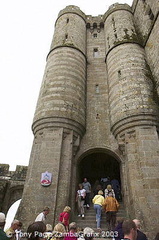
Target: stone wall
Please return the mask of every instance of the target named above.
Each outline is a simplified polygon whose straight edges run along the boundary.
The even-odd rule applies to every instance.
[[[16,166],[16,170],[14,171],[9,171],[9,165],[7,164],[0,164],[0,211],[7,213],[7,212],[12,204],[22,197],[22,194],[26,177],[27,169],[27,167],[25,166],[19,166],[21,165]]]

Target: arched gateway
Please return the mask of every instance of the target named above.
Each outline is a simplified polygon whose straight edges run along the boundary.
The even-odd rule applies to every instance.
[[[75,214],[76,216],[77,210],[77,206],[75,202],[75,200],[76,192],[78,188],[78,184],[82,182],[84,177],[88,178],[88,179],[91,184],[92,188],[91,197],[93,197],[93,191],[97,181],[98,179],[100,183],[101,178],[110,176],[110,179],[114,179],[114,178],[118,180],[121,186],[121,199],[124,194],[123,187],[124,184],[122,176],[124,175],[122,174],[123,168],[123,160],[121,155],[119,151],[118,150],[118,154],[114,151],[110,150],[110,148],[99,147],[95,147],[93,148],[88,148],[88,149],[84,151],[79,151],[75,158],[74,163],[72,170],[72,179],[74,179],[75,180],[71,182],[72,189],[70,199],[71,205],[73,209],[73,214]],[[81,146],[81,150],[82,150],[82,144]],[[124,198],[122,201],[124,202]]]
[[[51,210],[48,219],[51,224],[56,223],[59,213],[66,204],[74,206],[75,195],[77,183],[86,175],[93,184],[96,179],[107,175],[114,175],[121,181],[123,200],[129,216],[133,218],[138,218],[142,221],[146,231],[153,234],[157,229],[159,222],[159,210],[158,206],[159,190],[159,142],[158,133],[159,123],[158,66],[159,58],[158,53],[157,31],[159,27],[158,14],[158,1],[138,1],[134,0],[132,8],[126,4],[116,4],[110,7],[105,14],[95,17],[86,15],[76,6],[68,6],[59,13],[55,26],[54,36],[49,53],[35,113],[32,127],[34,135],[34,140],[23,194],[18,213],[18,218],[20,218],[26,227],[45,206],[50,206]],[[46,172],[50,173],[46,177],[52,175],[52,182],[48,187],[40,184],[41,175]]]
[[[110,177],[110,179],[117,179],[121,184],[120,171],[120,160],[114,157],[113,154],[110,154],[111,152],[108,153],[108,151],[103,149],[95,149],[91,151],[89,151],[81,156],[80,160],[78,161],[77,170],[77,181],[78,183],[82,181],[84,177],[87,177],[93,187],[96,181],[99,180],[100,182],[101,178],[107,177]]]

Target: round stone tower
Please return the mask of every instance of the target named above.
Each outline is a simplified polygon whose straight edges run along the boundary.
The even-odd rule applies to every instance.
[[[153,82],[151,78],[151,73],[146,60],[145,52],[140,43],[140,40],[136,33],[133,21],[133,16],[130,7],[126,4],[114,4],[105,15],[105,28],[106,50],[106,62],[108,71],[109,93],[110,114],[111,120],[111,127],[114,134],[116,136],[124,130],[137,125],[157,125],[157,120],[158,108],[154,99],[153,86]]]
[[[59,212],[61,212],[65,205],[69,205],[69,200],[71,196],[71,189],[70,189],[72,166],[72,159],[79,146],[80,140],[85,131],[85,121],[86,115],[85,111],[86,89],[86,31],[85,16],[79,8],[75,6],[68,6],[59,13],[55,26],[55,30],[53,39],[49,53],[47,57],[47,62],[35,113],[32,127],[35,138],[34,139],[25,186],[21,203],[18,211],[18,215],[24,224],[24,229],[29,222],[33,222],[37,214],[41,213],[45,206],[50,207],[51,211],[47,218],[49,223],[54,224],[58,219]],[[51,173],[52,180],[51,185],[44,187],[40,182],[42,174],[46,172]]]
[[[106,44],[106,63],[108,72],[109,100],[111,128],[112,132],[117,139],[119,144],[119,149],[122,150],[123,156],[125,160],[125,164],[122,169],[123,185],[123,190],[124,200],[128,208],[129,213],[132,217],[142,219],[144,218],[144,224],[148,231],[151,223],[149,211],[148,209],[153,209],[156,203],[155,196],[153,201],[149,201],[147,194],[148,189],[151,189],[153,196],[153,191],[151,187],[152,183],[152,177],[144,170],[150,166],[149,158],[144,159],[145,155],[150,156],[153,151],[148,144],[147,139],[156,139],[156,149],[157,147],[157,133],[156,128],[158,125],[158,107],[155,101],[153,79],[148,65],[146,59],[145,51],[140,42],[139,36],[136,33],[131,8],[126,4],[114,4],[109,8],[104,17],[105,40]],[[155,172],[155,165],[154,162],[151,166],[151,171]],[[155,176],[157,180],[157,172]]]
[[[33,123],[33,132],[36,133],[39,129],[47,127],[62,127],[70,130],[74,130],[74,135],[78,136],[78,135],[82,136],[85,130],[85,106],[86,66],[86,35],[85,16],[77,6],[68,6],[59,13],[55,26],[55,30],[53,39],[47,59],[47,63],[41,88]]]

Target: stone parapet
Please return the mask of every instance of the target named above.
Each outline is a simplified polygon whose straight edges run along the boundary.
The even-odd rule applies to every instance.
[[[106,49],[106,57],[113,48],[119,45],[127,43],[134,43],[141,44],[140,37],[137,35],[136,30],[134,24],[133,15],[130,7],[126,4],[114,4],[106,13],[103,18],[104,22],[105,39]]]
[[[24,181],[25,180],[28,167],[26,166],[17,165],[16,168],[16,170],[14,171],[9,171],[9,164],[0,164],[0,180],[6,179],[7,181],[7,179],[10,180],[16,180],[20,181],[20,180]]]
[[[7,213],[11,205],[22,197],[22,194],[26,177],[28,167],[26,166],[17,165],[15,171],[9,171],[9,164],[0,164],[0,211]]]
[[[68,5],[70,6],[66,6],[66,8],[65,8],[59,12],[58,17],[56,21],[57,22],[60,17],[65,14],[68,14],[69,13],[78,15],[83,18],[84,21],[86,19],[86,15],[82,12],[78,6],[72,5]]]
[[[86,53],[86,22],[85,17],[87,16],[77,7],[73,6],[69,6],[62,10],[59,14],[59,16],[56,22],[54,34],[50,49],[48,56],[52,50],[58,47],[64,47],[66,46],[75,48],[80,51],[85,55]]]
[[[123,4],[115,3],[116,4],[112,4],[109,8],[108,11],[104,14],[104,18],[103,16],[104,22],[106,20],[108,16],[116,11],[122,10],[129,11],[131,14],[132,12],[132,11],[131,7],[127,4]]]

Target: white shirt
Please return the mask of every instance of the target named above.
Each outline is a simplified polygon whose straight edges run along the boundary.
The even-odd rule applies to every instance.
[[[82,189],[77,191],[78,192],[78,196],[80,196],[84,197],[86,192],[86,190],[85,189]]]
[[[43,212],[41,213],[36,217],[35,222],[40,221],[41,221],[45,223],[46,219],[46,218]]]

